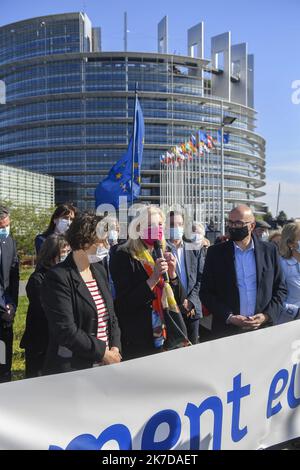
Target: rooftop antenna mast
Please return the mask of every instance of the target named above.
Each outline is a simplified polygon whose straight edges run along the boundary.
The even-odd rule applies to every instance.
[[[127,52],[127,35],[128,31],[127,26],[127,12],[125,12],[124,15],[124,51]]]
[[[276,213],[276,217],[278,217],[279,212],[280,196],[281,185],[279,182],[277,197],[277,206]]]

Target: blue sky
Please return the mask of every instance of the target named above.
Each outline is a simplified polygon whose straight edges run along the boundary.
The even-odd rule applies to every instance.
[[[102,26],[102,45],[104,50],[123,50],[123,12],[128,11],[128,50],[156,51],[156,30],[158,21],[165,15],[169,15],[169,50],[181,54],[186,54],[186,30],[200,21],[205,21],[205,56],[210,59],[210,36],[231,30],[233,43],[248,42],[249,52],[255,54],[255,107],[258,112],[258,132],[267,140],[267,195],[264,199],[274,214],[276,207],[277,184],[281,182],[281,199],[280,208],[286,211],[289,216],[300,217],[300,104],[292,104],[292,83],[300,78],[300,0],[213,0],[205,2],[198,0],[152,0],[148,2],[144,0],[114,0],[108,1],[92,0],[1,0],[1,25],[31,17],[57,13],[85,10],[94,26]]]

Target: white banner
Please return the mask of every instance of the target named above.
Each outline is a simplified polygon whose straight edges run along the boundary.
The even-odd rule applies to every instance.
[[[27,380],[0,385],[0,449],[6,449],[142,449],[148,450],[251,449],[261,449],[300,436],[300,320],[291,323],[240,335],[124,363],[65,374]]]

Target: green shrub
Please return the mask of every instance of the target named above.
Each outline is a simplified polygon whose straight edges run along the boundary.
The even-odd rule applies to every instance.
[[[13,357],[12,374],[13,380],[18,380],[24,378],[25,367],[24,350],[20,348],[20,342],[23,335],[25,329],[25,325],[26,317],[28,306],[28,300],[26,296],[19,297],[19,303],[17,312],[14,323],[14,332],[13,353]]]

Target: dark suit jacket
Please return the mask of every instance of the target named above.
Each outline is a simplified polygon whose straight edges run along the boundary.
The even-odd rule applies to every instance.
[[[147,283],[148,276],[141,263],[136,259],[131,256],[126,246],[121,245],[111,253],[110,260],[110,271],[116,292],[116,297],[115,304],[121,330],[123,358],[128,359],[153,354],[157,351],[153,343],[152,316],[152,302],[155,296]],[[176,300],[178,305],[182,303],[185,297],[180,283],[176,286],[172,286]]]
[[[200,290],[201,278],[204,267],[205,256],[204,256],[204,251],[200,250],[188,250],[188,243],[183,243],[185,265],[188,283],[185,298],[189,300],[194,306],[196,315],[192,318],[202,318],[202,311],[200,299],[199,294]],[[168,249],[171,251],[173,248],[169,241],[167,244]],[[176,269],[177,275],[180,275],[178,264],[177,263]]]
[[[36,254],[38,255],[42,246],[44,242],[47,238],[55,233],[54,230],[46,235],[42,234],[38,234],[35,239],[34,243],[35,243]]]
[[[58,264],[53,268],[47,271],[41,290],[41,300],[48,321],[49,331],[49,344],[44,369],[44,373],[56,373],[92,367],[95,362],[101,362],[106,348],[106,343],[96,338],[98,322],[96,306],[86,285],[79,273],[71,252],[64,262]],[[115,346],[121,349],[120,338],[120,332],[117,319],[115,315],[112,297],[110,293],[105,269],[99,263],[91,264],[91,270],[101,292],[109,314],[109,347]]]
[[[227,325],[226,321],[230,313],[236,314],[240,314],[240,304],[234,259],[234,245],[232,241],[229,241],[212,246],[208,249],[200,290],[200,297],[201,301],[213,315],[213,320],[212,329],[215,336],[224,336],[242,331],[233,325]],[[281,269],[276,247],[272,244],[267,242],[263,242],[253,236],[255,251],[257,278],[257,293],[255,313],[265,313],[269,315],[273,323],[275,323],[282,309],[282,303],[286,295],[286,287],[282,276]]]
[[[1,253],[0,257],[1,261],[0,278],[0,322],[1,320],[1,311],[3,312],[7,303],[13,303],[16,308],[18,304],[19,282],[19,262],[17,254],[16,245],[15,241],[9,236],[4,240],[0,240],[1,249]]]
[[[38,353],[45,353],[48,346],[48,322],[43,308],[41,302],[41,289],[47,270],[43,268],[39,268],[30,277],[26,286],[26,291],[29,302],[29,305],[26,318],[26,324],[25,331],[20,344],[20,347]]]

